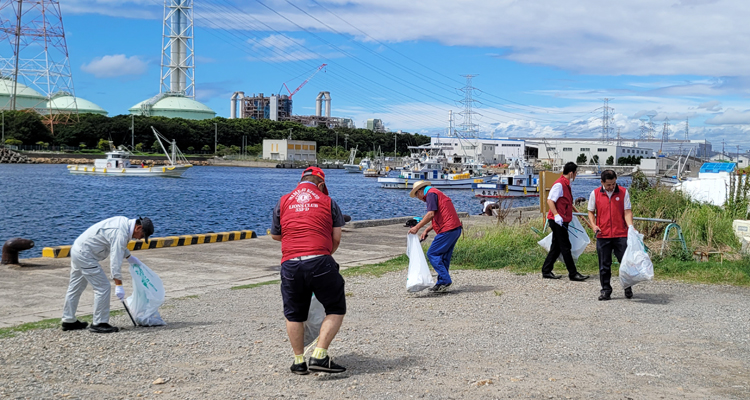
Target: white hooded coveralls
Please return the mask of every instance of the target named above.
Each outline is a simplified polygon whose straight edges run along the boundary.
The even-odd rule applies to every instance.
[[[127,246],[132,236],[135,225],[135,220],[120,216],[107,219],[94,225],[89,228],[75,240],[70,252],[71,262],[70,282],[65,301],[62,322],[75,322],[78,302],[88,283],[92,285],[95,294],[94,303],[93,324],[108,323],[109,319],[111,285],[99,262],[109,257],[110,261],[111,278],[122,280],[121,269],[123,258],[131,256]]]

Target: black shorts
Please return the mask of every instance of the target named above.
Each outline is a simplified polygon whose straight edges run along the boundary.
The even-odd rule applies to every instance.
[[[281,292],[283,300],[284,314],[287,320],[293,322],[305,322],[308,316],[311,300],[313,294],[324,307],[326,314],[342,315],[346,314],[346,306],[344,286],[345,282],[339,271],[339,266],[331,256],[321,256],[306,260],[289,260],[281,263]]]

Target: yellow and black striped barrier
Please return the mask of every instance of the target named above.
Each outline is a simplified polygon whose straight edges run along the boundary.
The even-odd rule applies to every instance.
[[[131,240],[128,244],[128,249],[132,251],[161,248],[213,243],[241,240],[246,239],[257,238],[257,234],[251,230],[237,231],[177,236],[159,237],[151,238],[147,243],[143,240]],[[43,257],[54,258],[64,258],[70,256],[70,250],[72,246],[57,246],[55,247],[45,247],[42,252]]]

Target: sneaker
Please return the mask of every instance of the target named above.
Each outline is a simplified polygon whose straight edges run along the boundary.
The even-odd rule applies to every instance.
[[[333,362],[330,356],[326,356],[325,358],[321,359],[311,357],[309,360],[309,369],[313,371],[317,371],[333,373],[338,373],[346,371],[346,368],[337,364]]]
[[[300,375],[304,375],[309,374],[309,371],[306,363],[302,361],[302,363],[293,364],[290,368],[290,369],[292,373]]]
[[[80,330],[84,329],[88,326],[88,322],[77,320],[74,322],[70,323],[66,322],[62,322],[62,329],[63,331],[76,330]]]
[[[629,287],[624,290],[624,291],[626,298],[630,299],[634,296],[633,295],[632,287]]]
[[[118,332],[120,328],[109,325],[111,324],[106,323],[99,323],[101,324],[97,324],[91,325],[88,330],[94,333],[111,333]]]
[[[438,293],[442,293],[447,292],[449,287],[452,285],[450,284],[445,285],[441,284],[438,284],[428,289],[429,292]]]

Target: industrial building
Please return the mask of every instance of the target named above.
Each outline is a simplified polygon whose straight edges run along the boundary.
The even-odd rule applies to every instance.
[[[546,140],[541,143],[534,143],[538,149],[538,157],[540,161],[548,163],[553,166],[561,166],[568,162],[577,162],[578,157],[582,154],[586,157],[587,164],[596,164],[592,161],[596,155],[599,161],[598,165],[605,165],[607,160],[611,157],[613,158],[613,165],[618,165],[618,159],[622,157],[630,157],[628,156],[647,158],[653,157],[652,150],[629,146],[621,146],[617,144],[591,141],[566,141]]]
[[[90,101],[62,93],[64,94],[59,94],[53,97],[50,101],[46,102],[46,107],[52,114],[61,113],[92,113],[106,116],[108,113],[104,109]]]
[[[165,17],[163,23],[163,47],[160,83],[160,93],[152,98],[139,102],[128,110],[130,114],[146,116],[174,117],[197,120],[214,118],[216,114],[211,108],[195,100],[195,87],[194,74],[195,70],[193,46],[193,0],[166,0],[165,5]]]
[[[529,147],[524,140],[506,139],[471,138],[467,139],[454,136],[448,137],[435,137],[431,138],[431,145],[435,147],[441,147],[446,156],[453,157],[465,155],[474,153],[475,151],[482,156],[481,162],[490,163],[505,163],[512,159],[518,159],[519,157],[532,158],[536,158],[536,148]],[[531,155],[527,151],[532,151]]]
[[[366,122],[366,129],[370,130],[374,132],[386,132],[386,129],[381,119],[368,119]]]
[[[321,91],[316,98],[316,114],[311,116],[292,115],[293,102],[291,96],[273,94],[267,97],[262,93],[246,97],[243,92],[234,92],[230,99],[230,119],[238,118],[265,119],[276,121],[285,121],[296,122],[309,127],[325,126],[330,129],[339,127],[350,128],[356,128],[352,119],[331,117],[331,99],[330,92]],[[322,114],[325,108],[325,115]]]
[[[708,157],[711,152],[711,143],[703,140],[675,140],[665,141],[649,139],[625,139],[605,141],[600,138],[516,138],[532,143],[539,147],[539,159],[545,158],[562,157],[567,161],[574,161],[579,154],[584,153],[589,159],[594,155],[599,155],[600,160],[604,154],[599,154],[591,149],[606,148],[607,158],[613,154],[614,147],[622,148],[624,152],[618,152],[615,158],[631,156],[649,158],[661,155],[688,155],[700,157]],[[576,153],[574,158],[570,159],[571,153]],[[560,153],[555,157],[554,152]],[[583,148],[588,150],[579,150]]]
[[[271,160],[310,161],[314,162],[317,158],[316,153],[316,141],[306,141],[283,139],[263,139],[263,158]]]

